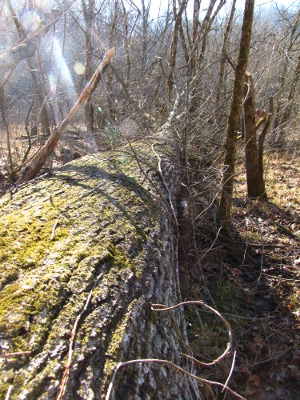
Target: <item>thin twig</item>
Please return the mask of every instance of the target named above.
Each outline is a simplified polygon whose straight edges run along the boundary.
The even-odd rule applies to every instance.
[[[193,223],[194,223],[199,219],[200,219],[202,215],[206,213],[213,204],[215,204],[216,199],[218,198],[220,193],[219,194],[219,189],[210,203],[205,209],[201,211],[199,215],[198,215],[194,218]]]
[[[257,282],[254,288],[254,289],[258,289],[257,288],[260,282],[263,271],[264,257],[264,245],[262,229],[261,229],[260,225],[258,225],[259,233],[260,231],[261,241],[261,256],[260,271],[259,278],[258,276]]]
[[[232,395],[241,400],[246,400],[246,399],[228,387],[226,387],[222,383],[201,378],[183,369],[172,362],[168,360],[156,359],[138,359],[136,360],[132,360],[125,362],[117,364],[105,398],[105,400],[110,400],[114,383],[116,378],[117,373],[120,368],[126,367],[130,365],[137,364],[151,364],[149,363],[161,364],[164,366],[168,366],[178,372],[182,374],[192,378],[203,384],[204,383],[209,385],[213,385],[224,388]]]
[[[227,387],[230,379],[232,375],[234,369],[236,357],[236,351],[234,351],[233,359],[230,371],[227,379],[224,385],[224,389],[223,387],[222,392],[224,392],[224,391]]]
[[[221,382],[212,381],[199,377],[194,374],[187,371],[183,369],[169,360],[155,359],[142,359],[132,360],[120,363],[116,365],[111,381],[109,385],[105,400],[110,400],[112,394],[113,388],[116,378],[117,373],[122,367],[126,367],[130,365],[137,364],[141,364],[152,363],[161,364],[164,366],[168,366],[176,371],[189,377],[199,382],[211,385],[222,387],[222,392],[226,390],[232,395],[240,399],[244,400],[246,399],[228,387],[228,383],[232,374],[235,364],[236,352],[234,352],[233,360],[230,372],[225,384],[219,383]],[[182,306],[187,305],[200,305],[208,309],[214,313],[223,321],[227,328],[229,337],[229,342],[225,351],[221,356],[216,359],[213,363],[205,364],[200,362],[193,357],[183,354],[185,357],[203,365],[213,365],[217,363],[227,355],[229,351],[232,346],[232,334],[230,325],[225,319],[218,311],[204,303],[203,301],[185,301],[187,302],[182,302],[173,306],[168,307],[162,304],[151,304],[151,309],[156,312],[167,311],[170,315],[170,311]]]
[[[8,389],[5,396],[5,400],[9,400],[11,392],[12,392],[13,386],[14,385],[10,385],[8,388]]]
[[[182,353],[185,357],[189,359],[194,361],[197,364],[201,365],[210,366],[214,365],[218,363],[227,356],[229,352],[232,347],[232,333],[230,324],[227,321],[217,310],[208,305],[202,301],[187,301],[175,305],[170,307],[166,307],[165,305],[159,304],[153,304],[151,305],[151,309],[158,312],[161,311],[166,311],[173,310],[179,307],[186,305],[200,305],[208,309],[217,315],[223,322],[228,330],[229,342],[226,347],[225,351],[216,359],[214,360],[210,363],[204,363],[198,360],[191,356]]]
[[[161,162],[161,158],[157,152],[155,151],[154,146],[156,144],[152,144],[151,149],[152,147],[152,151],[156,156],[158,160],[158,167],[160,176],[164,186],[167,192],[168,196],[168,200],[174,217],[175,221],[177,221],[176,212],[173,204],[172,199],[168,185],[165,179],[163,174]],[[177,224],[178,226],[178,221]]]
[[[106,395],[105,400],[109,400],[110,399],[113,387],[116,377],[118,370],[122,367],[124,363],[121,362],[116,365],[116,366],[111,380],[109,385],[108,390]]]
[[[157,186],[148,175],[144,170],[142,166],[138,156],[128,137],[126,137],[126,139],[136,161],[141,172],[147,180],[148,180],[155,191],[159,196],[162,200],[167,209],[171,214],[177,227],[178,227],[178,224],[176,216],[173,211],[172,207],[164,197],[160,190],[157,187]]]
[[[185,347],[192,353],[191,349],[190,348],[185,342],[182,336],[177,323],[174,316],[171,312],[172,311],[168,311],[168,313],[172,321],[178,336],[180,340],[184,347]]]
[[[60,386],[60,390],[57,399],[58,400],[64,399],[63,398],[67,384],[70,371],[71,363],[72,363],[73,347],[74,342],[78,325],[81,318],[83,314],[87,309],[92,296],[93,291],[99,281],[103,275],[103,273],[101,273],[96,279],[92,288],[90,291],[83,309],[77,317],[74,323],[71,333],[69,342],[68,359],[62,378]]]
[[[201,256],[200,261],[201,262],[211,250],[215,244],[218,238],[219,234],[222,229],[222,227],[220,227],[215,238],[213,242],[207,251]]]
[[[243,106],[247,99],[250,91],[250,85],[249,84],[245,82],[244,84],[248,86],[247,94],[246,95],[243,101],[242,106]]]
[[[57,225],[59,221],[59,219],[61,215],[61,213],[56,220],[53,226],[52,231],[51,237],[50,240],[51,242],[54,238],[55,230]]]

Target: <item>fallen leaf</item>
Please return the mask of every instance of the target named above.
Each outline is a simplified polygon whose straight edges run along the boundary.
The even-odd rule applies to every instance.
[[[247,368],[246,366],[242,368],[241,372],[246,375],[250,376],[251,374],[248,368],[248,366]]]
[[[242,273],[242,271],[240,269],[236,268],[232,268],[231,271],[234,276],[239,277]]]
[[[249,384],[253,387],[257,388],[258,390],[260,387],[260,376],[256,375],[251,375],[249,378]]]

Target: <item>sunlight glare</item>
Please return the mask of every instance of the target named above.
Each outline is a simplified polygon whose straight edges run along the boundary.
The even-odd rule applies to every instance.
[[[50,91],[53,96],[54,96],[56,92],[56,84],[54,76],[50,71],[48,78],[49,79]]]
[[[23,27],[24,27],[27,33],[31,33],[37,30],[39,27],[41,23],[41,18],[37,12],[33,9],[31,8],[26,10],[25,10],[21,18]]]
[[[33,0],[33,4],[35,8],[39,9],[44,12],[46,13],[51,11],[55,6],[55,1],[53,0]]]
[[[57,90],[59,83],[60,77],[64,84],[69,97],[73,99],[76,97],[76,93],[71,75],[68,67],[65,60],[60,46],[58,41],[54,36],[53,43],[53,51],[55,63],[54,68],[50,72],[48,76],[49,83],[51,96],[50,99],[53,108],[55,120],[56,125],[58,120],[57,103]]]
[[[48,76],[49,83],[51,96],[50,99],[50,103],[51,101],[54,115],[54,120],[56,125],[57,125],[58,117],[57,109],[56,105],[55,96],[56,98],[57,83],[56,79],[51,71]]]
[[[58,67],[60,69],[61,77],[64,83],[65,83],[66,89],[68,93],[73,95],[75,93],[74,86],[71,74],[65,60],[60,46],[57,39],[55,37],[53,40],[53,47],[55,60]]]

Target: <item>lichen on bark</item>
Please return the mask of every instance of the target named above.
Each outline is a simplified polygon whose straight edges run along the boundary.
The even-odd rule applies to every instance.
[[[157,171],[157,160],[149,144],[139,144],[134,147],[143,168],[141,172],[133,155],[126,149],[82,158],[53,171],[46,177],[21,186],[12,196],[6,194],[0,201],[0,273],[0,332],[1,358],[0,399],[4,398],[8,388],[12,386],[10,399],[56,399],[67,359],[70,335],[74,322],[83,309],[88,295],[101,272],[101,278],[93,290],[91,300],[79,323],[75,338],[71,368],[64,399],[104,399],[114,367],[118,362],[136,358],[167,358],[178,363],[180,346],[176,333],[168,316],[151,314],[150,303],[174,304],[180,299],[177,269],[177,237],[172,220],[149,180],[145,178],[145,172],[160,192],[168,198]],[[151,398],[150,392],[154,390],[157,399],[185,398],[192,398],[186,379],[162,368],[146,366],[130,368],[119,376],[115,393],[116,398]],[[173,197],[178,187],[179,177],[174,153],[172,163],[167,153],[161,145],[160,150],[164,155],[167,177],[171,182]],[[9,355],[16,352],[29,352],[22,355]]]

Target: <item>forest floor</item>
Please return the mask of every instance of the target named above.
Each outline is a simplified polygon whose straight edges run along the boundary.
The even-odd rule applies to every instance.
[[[266,187],[269,200],[264,203],[247,199],[246,191],[246,179],[243,158],[238,162],[233,205],[233,220],[230,240],[214,227],[214,206],[209,209],[197,223],[195,229],[195,240],[197,251],[193,251],[192,257],[194,264],[190,272],[193,283],[191,294],[192,299],[200,298],[216,308],[231,325],[233,333],[233,346],[236,351],[236,358],[229,386],[247,399],[280,400],[293,400],[300,399],[300,243],[300,162],[296,155],[270,155],[265,157]],[[195,357],[203,361],[212,361],[224,351],[228,338],[222,327],[216,320],[215,316],[207,315],[196,321],[191,317],[189,339]],[[200,369],[199,375],[214,380],[225,381],[232,364],[232,357],[228,361],[213,368]],[[216,398],[223,399],[225,395],[220,393]],[[209,389],[207,398],[213,398]]]

